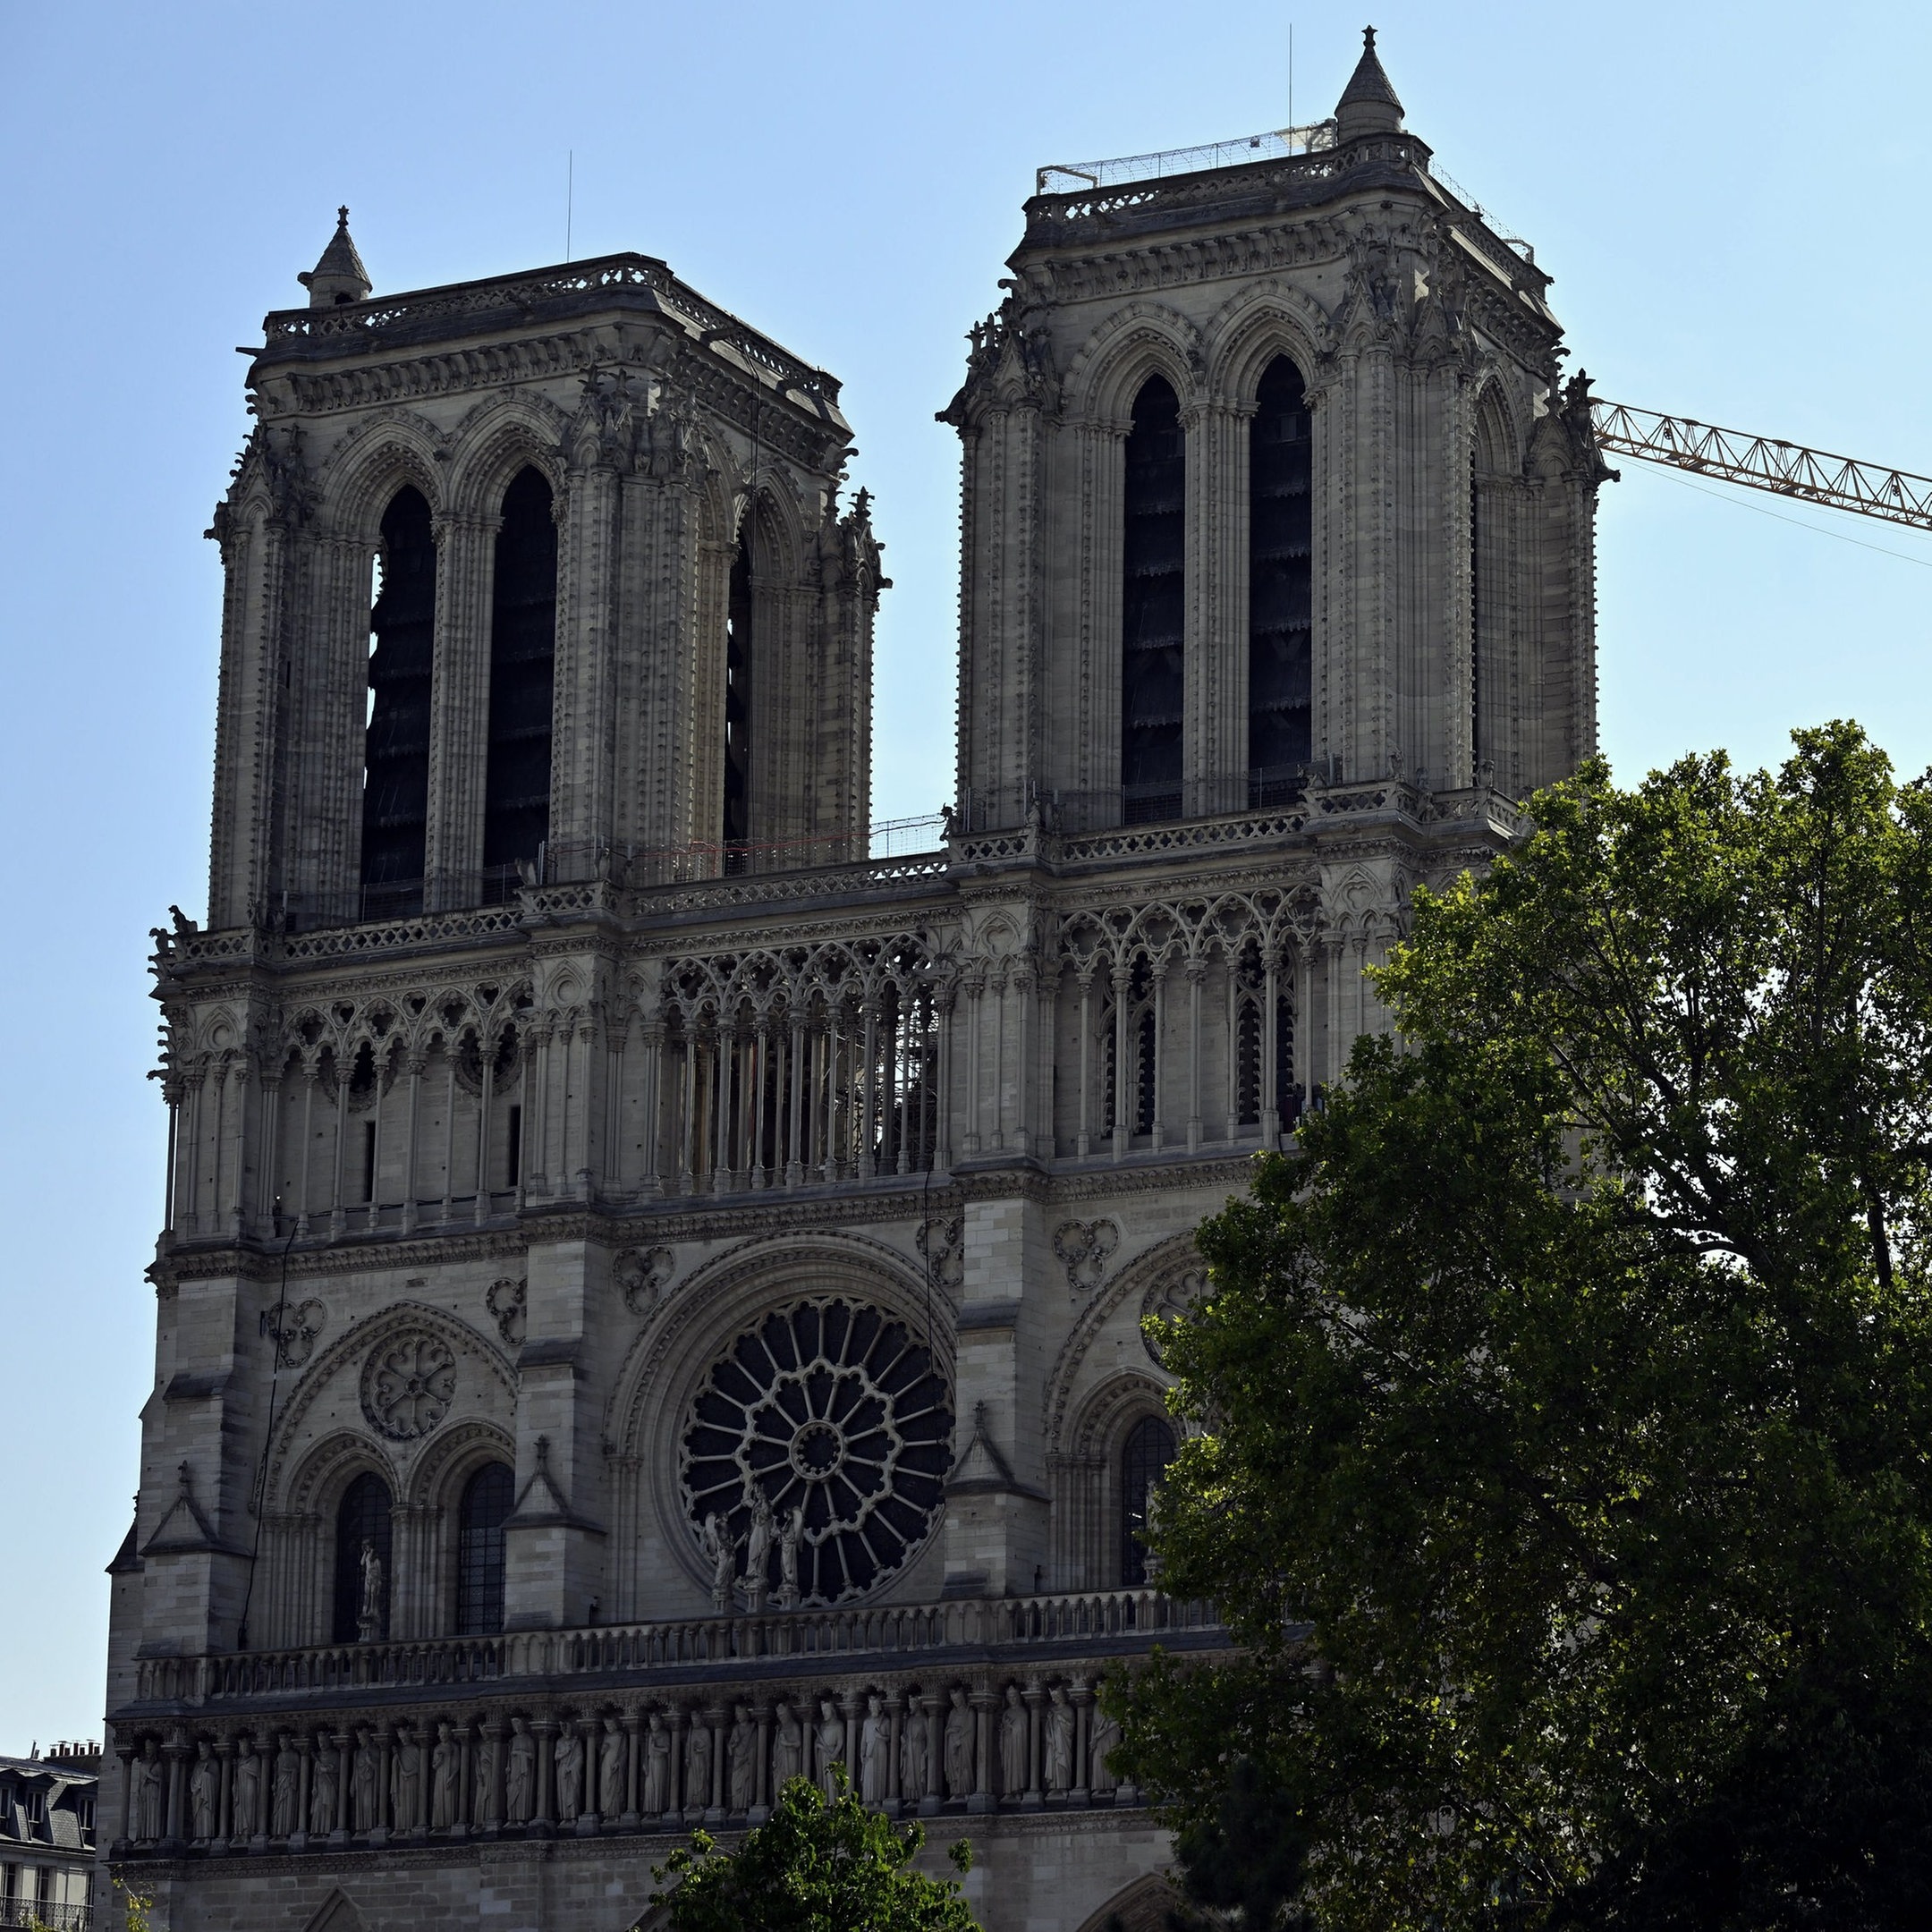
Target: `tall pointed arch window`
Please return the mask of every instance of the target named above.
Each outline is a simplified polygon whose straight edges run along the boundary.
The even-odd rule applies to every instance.
[[[436,563],[429,506],[419,489],[406,486],[391,500],[381,522],[379,589],[371,615],[371,648],[369,661],[360,874],[364,917],[420,911],[426,846]]]
[[[365,1548],[371,1552],[379,1571],[371,1574],[369,1594],[373,1597],[376,1617],[375,1637],[386,1636],[391,1597],[392,1500],[388,1487],[377,1475],[365,1471],[350,1483],[338,1505],[335,1522],[332,1640],[349,1643],[360,1638],[365,1592]]]
[[[1185,444],[1176,394],[1164,377],[1149,377],[1136,396],[1124,455],[1121,775],[1124,823],[1178,818],[1182,811],[1185,592]]]
[[[1283,802],[1299,792],[1311,755],[1312,569],[1311,424],[1301,375],[1288,357],[1276,357],[1263,373],[1250,429],[1250,513],[1248,800],[1250,809]]]
[[[722,828],[726,872],[741,872],[746,867],[750,837],[750,780],[754,608],[749,529],[741,537],[730,571],[727,598]]]
[[[536,861],[548,835],[551,790],[557,544],[551,486],[538,470],[527,466],[513,479],[505,494],[495,546],[483,859],[487,897],[503,897],[521,862]]]
[[[456,1630],[459,1634],[490,1634],[503,1630],[504,1611],[505,1555],[504,1523],[513,1511],[513,1475],[506,1464],[492,1462],[472,1474],[463,1488],[459,1507],[457,1574]]]
[[[1173,1428],[1164,1418],[1148,1415],[1131,1431],[1123,1448],[1121,1466],[1121,1580],[1123,1587],[1140,1587],[1148,1581],[1148,1553],[1140,1536],[1147,1525],[1149,1494],[1174,1457],[1176,1444]]]

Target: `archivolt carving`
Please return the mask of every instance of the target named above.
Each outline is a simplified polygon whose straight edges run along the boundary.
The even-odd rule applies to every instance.
[[[1093,1341],[1124,1301],[1132,1297],[1143,1297],[1155,1286],[1201,1265],[1191,1231],[1159,1243],[1118,1272],[1082,1310],[1063,1343],[1046,1382],[1043,1416],[1048,1452],[1063,1451],[1067,1446],[1063,1438],[1069,1404],[1081,1362]]]
[[[1148,375],[1159,371],[1172,382],[1183,404],[1197,392],[1205,369],[1204,341],[1198,327],[1178,310],[1159,302],[1138,301],[1125,304],[1102,322],[1072,359],[1064,383],[1065,412],[1071,419],[1084,417],[1112,422],[1125,433],[1134,395]]]
[[[453,451],[447,493],[449,508],[457,513],[492,519],[500,514],[504,489],[524,466],[535,467],[545,477],[560,504],[568,486],[558,452],[570,423],[563,410],[536,391],[521,389],[493,395],[469,411],[449,439]]]
[[[1120,1932],[1161,1932],[1171,1921],[1170,1915],[1176,1910],[1177,1899],[1172,1885],[1159,1874],[1147,1874],[1114,1895],[1081,1924],[1078,1932],[1110,1932],[1110,1928],[1118,1928]]]
[[[437,1434],[410,1475],[408,1502],[414,1506],[432,1506],[453,1500],[446,1493],[455,1486],[454,1479],[464,1478],[477,1466],[496,1460],[515,1468],[515,1449],[506,1431],[487,1421],[472,1419],[453,1425]]]
[[[391,407],[365,418],[339,442],[318,470],[318,480],[327,521],[337,532],[373,547],[378,540],[381,518],[391,499],[404,484],[412,484],[423,494],[434,516],[445,510],[439,459],[448,446],[447,440],[425,417],[407,409]]]
[[[1313,382],[1318,362],[1331,343],[1330,319],[1325,309],[1304,291],[1279,281],[1269,281],[1245,289],[1220,309],[1207,326],[1210,393],[1218,399],[1252,404],[1263,373],[1276,354],[1288,354],[1308,382]]]
[[[272,1509],[282,1492],[284,1468],[301,1443],[310,1413],[318,1396],[335,1382],[340,1371],[353,1371],[360,1382],[360,1368],[386,1339],[409,1333],[425,1333],[440,1338],[459,1360],[468,1354],[496,1380],[505,1408],[514,1402],[515,1377],[508,1360],[481,1333],[440,1309],[403,1301],[353,1326],[314,1360],[297,1384],[274,1441],[264,1492]],[[372,1458],[381,1453],[370,1444],[365,1445]]]
[[[382,1445],[349,1430],[336,1430],[323,1437],[302,1456],[290,1482],[285,1507],[291,1515],[315,1514],[355,1476],[368,1470],[381,1478],[394,1496],[398,1494],[397,1470]]]
[[[758,1310],[795,1284],[862,1294],[894,1314],[919,1321],[922,1334],[929,1314],[936,1334],[936,1355],[943,1361],[949,1354],[954,1326],[954,1303],[945,1293],[929,1294],[922,1274],[902,1253],[878,1241],[855,1234],[829,1231],[805,1238],[776,1239],[764,1233],[734,1246],[695,1270],[631,1345],[606,1409],[606,1436],[618,1455],[639,1455],[671,1392],[666,1385],[674,1372],[691,1379],[707,1365],[691,1360],[724,1326]]]

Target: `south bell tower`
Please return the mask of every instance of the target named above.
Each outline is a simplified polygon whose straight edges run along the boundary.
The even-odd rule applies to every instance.
[[[1362,970],[1386,955],[1417,882],[1442,884],[1508,844],[1521,793],[1593,747],[1591,513],[1600,467],[1537,265],[1437,174],[1369,48],[1330,123],[1200,151],[1044,174],[1000,313],[974,331],[965,384],[945,414],[963,439],[959,792],[923,852],[869,852],[869,648],[881,565],[833,380],[638,253],[378,298],[343,220],[297,308],[270,315],[250,377],[257,425],[214,523],[226,574],[208,921],[156,935],[170,1159],[138,1507],[114,1573],[101,1838],[165,1927],[626,1932],[681,1835],[759,1822],[786,1777],[848,1775],[867,1802],[975,1840],[974,1909],[989,1932],[1148,1932],[1164,1922],[1168,1839],[1114,1765],[1097,1683],[1123,1660],[1221,1645],[1210,1607],[1166,1598],[1140,1534],[1174,1438],[1146,1316],[1183,1307],[1202,1284],[1193,1235],[1385,1019]]]
[[[1409,131],[1369,32],[1333,121],[1304,132],[1310,152],[1140,179],[1131,163],[1043,171],[1000,311],[973,334],[969,378],[947,412],[965,446],[959,792],[973,829],[1019,826],[1031,811],[1065,830],[1243,810],[1330,785],[1399,777],[1426,792],[1523,792],[1563,774],[1595,748],[1593,501],[1601,474],[1578,388],[1562,389],[1560,330],[1545,298],[1551,279],[1432,170],[1430,148]],[[1243,162],[1234,142],[1201,158]]]

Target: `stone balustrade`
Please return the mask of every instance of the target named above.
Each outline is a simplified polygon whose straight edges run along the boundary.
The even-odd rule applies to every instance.
[[[373,1689],[432,1688],[650,1672],[715,1673],[719,1667],[750,1664],[783,1669],[796,1660],[927,1654],[953,1650],[1079,1645],[1089,1640],[1219,1635],[1211,1606],[1171,1600],[1154,1589],[1140,1589],[905,1605],[892,1604],[386,1642],[355,1642],[278,1650],[145,1658],[137,1665],[137,1708]]]
[[[116,1859],[307,1852],[513,1836],[594,1835],[758,1824],[788,1778],[814,1778],[828,1792],[842,1774],[867,1802],[891,1814],[1063,1809],[1138,1803],[1107,1762],[1118,1733],[1095,1700],[1098,1679],[1121,1655],[1151,1648],[1216,1648],[1225,1639],[1208,1606],[1174,1602],[1153,1590],[1124,1590],[504,1634],[496,1638],[325,1647],[300,1651],[142,1661],[140,1700],[115,1716],[127,1835],[114,1849]]]

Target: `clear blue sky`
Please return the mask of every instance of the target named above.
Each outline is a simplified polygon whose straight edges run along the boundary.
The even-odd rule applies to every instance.
[[[993,306],[1035,165],[1241,135],[1327,112],[1355,59],[1366,5],[1411,125],[1555,275],[1553,301],[1601,394],[1932,472],[1932,386],[1924,380],[1930,9],[1905,4],[0,4],[0,649],[8,753],[0,761],[13,937],[4,948],[6,1214],[14,1233],[0,1269],[0,1751],[98,1731],[105,1641],[103,1572],[130,1519],[138,1413],[151,1382],[151,1290],[165,1119],[153,1089],[146,932],[173,902],[199,915],[204,874],[220,571],[201,536],[247,428],[235,345],[296,301],[342,200],[379,292],[524,268],[564,254],[566,154],[575,149],[574,252],[640,250],[843,379],[894,584],[880,618],[875,816],[931,811],[950,792],[957,444],[932,420],[957,386],[965,328]],[[1599,562],[1603,736],[1623,775],[1721,743],[1752,763],[1780,756],[1791,725],[1852,714],[1913,769],[1932,761],[1932,539],[1774,501],[1701,490],[1630,463],[1604,495]]]

